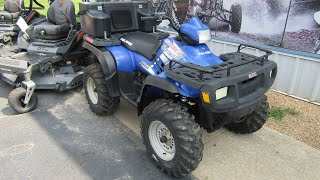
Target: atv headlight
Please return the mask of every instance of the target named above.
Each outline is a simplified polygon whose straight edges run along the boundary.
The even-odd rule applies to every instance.
[[[221,88],[217,90],[216,91],[216,100],[219,100],[227,96],[228,92],[228,87],[227,86],[222,88]]]
[[[203,31],[198,31],[199,38],[199,42],[200,44],[205,43],[211,40],[211,31],[209,30],[201,30]]]

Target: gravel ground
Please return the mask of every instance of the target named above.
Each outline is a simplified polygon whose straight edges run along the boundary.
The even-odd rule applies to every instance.
[[[312,52],[313,53],[316,46],[317,39],[319,38],[320,34],[320,28],[312,30],[304,30],[304,29],[297,32],[286,32],[285,34],[284,43],[284,47],[287,48],[302,51]]]
[[[287,108],[291,107],[299,111],[301,113],[297,116],[287,115],[284,120],[280,122],[271,118],[267,123],[267,126],[273,129],[288,135],[297,139],[315,148],[320,150],[320,106],[305,102],[282,94],[271,91],[270,90],[267,94],[270,106],[275,106],[283,108]]]

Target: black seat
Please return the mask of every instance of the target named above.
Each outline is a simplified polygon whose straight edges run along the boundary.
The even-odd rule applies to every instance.
[[[47,17],[47,21],[35,26],[34,27],[35,38],[39,39],[50,40],[55,40],[62,39],[67,37],[69,33],[71,25],[76,26],[76,21],[74,3],[70,0],[55,0],[51,5],[48,10]]]
[[[21,15],[22,10],[24,7],[24,1],[22,0],[5,0],[4,3],[4,10],[0,10],[0,23],[15,23],[20,15]]]
[[[128,34],[121,37],[120,39],[123,46],[134,52],[136,52],[144,56],[148,59],[150,60],[154,59],[155,56],[158,49],[160,48],[161,42],[157,37],[150,35],[146,33],[140,32],[136,32],[134,33]]]

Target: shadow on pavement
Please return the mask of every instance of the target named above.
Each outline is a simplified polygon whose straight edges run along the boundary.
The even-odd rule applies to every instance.
[[[76,90],[63,93],[59,93],[50,91],[38,91],[39,101],[38,108],[34,111],[30,113],[21,115],[14,115],[10,107],[6,105],[1,104],[1,112],[7,116],[8,124],[17,123],[11,130],[20,129],[24,129],[15,138],[8,133],[4,138],[12,137],[12,139],[4,141],[9,144],[15,143],[34,141],[35,146],[32,154],[28,157],[28,161],[24,161],[23,157],[19,158],[15,161],[10,161],[11,157],[0,160],[0,162],[5,161],[6,170],[2,173],[3,177],[12,176],[11,171],[15,171],[16,163],[22,163],[26,164],[17,171],[18,177],[28,177],[31,173],[33,178],[44,177],[52,177],[59,176],[57,171],[66,172],[60,176],[65,177],[82,178],[86,176],[93,179],[172,179],[160,171],[146,155],[145,149],[141,138],[137,137],[134,133],[111,116],[99,117],[90,111],[80,87]],[[70,162],[74,162],[79,170],[72,171],[62,167],[69,166]],[[61,149],[68,158],[64,160],[58,160],[62,156],[56,148]],[[7,89],[3,89],[1,84],[0,97],[4,96],[8,93]],[[50,137],[50,141],[43,137],[43,133]],[[191,176],[181,179],[194,179]],[[55,163],[59,164],[55,169]],[[5,129],[0,131],[6,131]]]

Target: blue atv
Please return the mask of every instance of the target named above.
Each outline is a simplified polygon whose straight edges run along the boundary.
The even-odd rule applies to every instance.
[[[235,133],[247,134],[257,131],[265,124],[268,114],[268,103],[265,94],[271,87],[276,77],[277,71],[277,64],[267,59],[272,52],[254,47],[267,53],[260,57],[247,54],[241,51],[248,45],[240,45],[237,52],[223,54],[219,57],[213,54],[205,43],[211,40],[211,34],[209,28],[196,17],[181,25],[180,29],[176,29],[178,36],[172,37],[165,33],[157,32],[156,27],[157,22],[166,19],[172,22],[170,18],[162,14],[149,13],[147,3],[138,1],[125,3],[114,2],[80,3],[80,15],[82,30],[85,34],[83,47],[91,52],[89,64],[86,68],[84,74],[84,88],[87,99],[93,112],[99,115],[111,115],[118,109],[121,97],[136,108],[141,121],[141,132],[147,152],[161,170],[175,177],[185,176],[196,169],[202,158],[203,145],[200,127],[212,132],[224,126]]]

